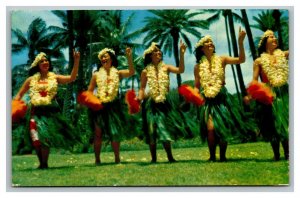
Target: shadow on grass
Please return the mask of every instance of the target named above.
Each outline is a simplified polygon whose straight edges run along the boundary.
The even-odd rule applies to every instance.
[[[95,163],[84,164],[76,166],[75,165],[69,166],[50,167],[47,169],[31,168],[33,167],[22,169],[18,169],[20,170],[13,169],[13,171],[18,171],[22,172],[31,171],[38,171],[53,170],[74,169],[80,167],[86,167],[88,168],[108,166],[117,166],[130,165],[145,166],[143,167],[150,166],[164,165],[167,164],[172,165],[185,163],[192,164],[197,164],[218,163],[227,163],[248,162],[255,162],[260,163],[273,162],[271,163],[278,162],[290,162],[281,157],[279,161],[275,161],[271,158],[269,159],[265,159],[245,158],[227,158],[227,162],[222,162],[218,160],[218,159],[214,162],[207,160],[179,160],[175,162],[161,161],[162,162],[159,161],[155,163],[147,162],[138,162],[140,161],[134,162],[122,162],[118,164],[117,164],[113,162],[103,162],[98,165],[93,164]]]
[[[272,158],[263,159],[251,158],[227,158],[227,162],[245,162],[243,161],[248,162],[264,162],[262,163],[269,162],[288,162],[288,160],[283,159],[285,158],[280,158],[280,160],[278,161],[276,161]]]

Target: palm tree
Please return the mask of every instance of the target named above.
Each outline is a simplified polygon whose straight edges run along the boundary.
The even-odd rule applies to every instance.
[[[74,49],[73,43],[74,39],[73,28],[73,12],[72,10],[68,10],[67,12],[68,26],[68,40],[69,58],[69,62],[68,73],[71,73],[71,65],[72,67],[74,63],[73,56],[73,47]],[[70,121],[71,119],[71,111],[70,113],[71,108],[71,104],[73,92],[73,83],[71,83],[67,85],[67,88],[64,99],[63,114],[65,115],[66,119]]]
[[[207,21],[193,18],[200,13],[194,12],[192,13],[187,10],[150,10],[150,12],[155,15],[152,17],[146,17],[145,20],[146,24],[143,28],[139,30],[142,33],[148,33],[143,40],[143,42],[147,47],[152,42],[158,42],[162,49],[162,51],[170,56],[172,52],[174,56],[176,65],[178,68],[179,64],[179,47],[178,49],[180,38],[186,43],[188,51],[192,52],[192,45],[189,38],[188,33],[200,39],[201,33],[197,30],[200,28],[204,29],[208,29],[208,25]],[[177,83],[179,87],[181,84],[181,75],[177,73]]]
[[[253,27],[260,30],[264,32],[268,29],[278,33],[279,48],[284,49],[288,49],[288,37],[289,39],[288,32],[288,28],[289,30],[288,23],[288,18],[284,15],[284,11],[276,10],[265,10],[267,11],[263,11],[257,16],[253,16],[253,20],[257,23],[251,26]],[[258,37],[257,36],[256,40],[258,44],[258,42],[260,38]]]
[[[74,38],[73,29],[74,31],[73,24],[73,11],[71,10],[66,11],[62,10],[53,10],[52,13],[56,15],[61,21],[62,25],[62,27],[56,26],[51,26],[48,28],[52,31],[49,35],[51,41],[55,42],[56,47],[59,48],[64,48],[68,47],[69,54],[68,55],[69,62],[67,70],[67,73],[70,73],[72,69],[73,63],[73,51],[74,45],[73,47]],[[71,84],[65,85],[66,89],[64,93],[64,98],[63,113],[65,117],[69,120],[71,119],[71,105],[73,101],[72,97],[73,93],[73,83],[69,83]]]
[[[249,44],[251,53],[253,60],[255,60],[257,56],[256,54],[256,50],[254,42],[252,33],[249,22],[246,10],[245,9],[241,9],[241,12],[245,28],[246,31]]]
[[[102,23],[98,30],[101,34],[99,33],[98,41],[97,45],[103,47],[108,47],[114,49],[117,55],[125,55],[125,48],[129,46],[137,49],[142,48],[142,45],[134,42],[134,40],[140,36],[140,32],[129,32],[132,25],[132,21],[134,17],[134,14],[131,14],[128,18],[123,21],[123,14],[122,10],[113,10],[109,11],[106,11],[105,17],[103,17]]]
[[[62,52],[58,49],[57,48],[53,48],[53,44],[49,39],[48,35],[49,33],[49,29],[47,26],[45,21],[40,18],[35,18],[31,23],[28,28],[27,33],[23,33],[20,29],[12,29],[12,36],[15,36],[17,40],[17,43],[13,43],[12,46],[12,53],[19,53],[23,51],[24,50],[28,50],[28,59],[27,64],[29,64],[34,60],[35,56],[38,52],[45,52],[48,56],[56,58],[62,58],[63,56]]]
[[[231,10],[227,10],[229,27],[230,31],[231,41],[233,49],[234,55],[236,58],[238,55],[238,50],[236,38],[234,26],[233,13]],[[240,64],[237,64],[236,66],[238,79],[239,81],[240,88],[243,98],[247,94],[243,78],[241,69]]]
[[[61,25],[63,26],[49,26],[50,33],[48,34],[49,40],[51,40],[57,48],[68,48],[69,53],[68,56],[69,62],[68,67],[66,72],[71,72],[73,63],[73,58],[72,51],[74,47],[73,42],[74,42],[73,23],[73,11],[69,10],[68,11],[60,10],[52,10],[54,11],[50,11],[55,15],[61,20]]]

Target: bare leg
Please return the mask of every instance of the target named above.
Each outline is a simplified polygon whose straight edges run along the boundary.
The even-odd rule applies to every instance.
[[[215,157],[216,149],[216,138],[215,134],[214,129],[212,118],[211,116],[210,116],[207,123],[207,129],[208,133],[207,136],[208,144],[210,155],[209,161],[216,161],[216,155]]]
[[[227,161],[226,154],[227,146],[227,142],[225,141],[221,141],[219,142],[220,152],[220,161],[223,162]]]
[[[151,156],[152,160],[151,158],[151,163],[156,163],[157,161],[156,145],[156,143],[149,143],[149,145]]]
[[[111,144],[114,152],[115,158],[115,163],[118,163],[116,164],[120,163],[120,154],[119,156],[120,152],[120,142],[112,142]]]
[[[279,161],[280,159],[280,155],[279,148],[280,150],[280,145],[279,141],[275,140],[276,141],[271,141],[271,145],[273,150],[274,155],[274,159],[275,161]]]
[[[96,125],[95,124],[95,129],[94,142],[94,146],[95,160],[95,164],[98,165],[101,163],[100,156],[101,149],[102,143],[102,132],[100,128]]]
[[[50,148],[46,146],[42,146],[41,148],[42,158],[41,168],[43,169],[47,169],[48,167],[48,161],[50,150]]]
[[[167,154],[167,159],[168,157],[169,162],[176,162],[176,161],[173,157],[172,153],[171,144],[169,141],[165,141],[167,142],[163,142],[163,146]]]
[[[35,148],[36,153],[39,161],[39,164],[38,168],[41,169],[42,167],[42,153],[41,146],[34,146]]]

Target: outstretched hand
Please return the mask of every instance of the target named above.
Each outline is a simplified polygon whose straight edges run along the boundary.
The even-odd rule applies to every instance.
[[[132,55],[132,49],[129,47],[127,47],[125,53],[126,51],[126,56],[129,57],[133,56]]]
[[[80,52],[79,51],[75,51],[73,48],[73,55],[74,61],[79,61],[80,59]]]
[[[187,46],[181,41],[183,40],[180,40],[180,53],[184,54],[186,50]]]
[[[239,35],[238,40],[239,44],[242,44],[245,38],[246,34],[246,33],[243,29],[242,31],[240,26],[239,29]]]

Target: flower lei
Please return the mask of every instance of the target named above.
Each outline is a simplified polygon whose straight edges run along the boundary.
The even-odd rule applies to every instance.
[[[47,75],[47,83],[39,83],[41,76],[41,75],[39,72],[34,75],[33,75],[29,85],[30,87],[30,93],[31,103],[36,106],[47,105],[51,104],[51,100],[53,99],[57,92],[57,85],[58,85],[55,73],[51,72],[48,72]]]
[[[261,61],[262,69],[266,75],[272,87],[279,87],[283,85],[287,82],[288,78],[289,69],[288,66],[288,61],[285,57],[284,53],[279,49],[277,49],[274,51],[274,55],[276,62],[271,64],[270,55],[266,53],[261,54]]]
[[[199,66],[200,83],[204,90],[204,95],[209,98],[214,98],[220,91],[223,86],[225,78],[224,71],[220,57],[214,54],[211,59],[211,70],[210,68],[210,64],[205,55],[201,59]]]
[[[163,102],[166,100],[166,95],[168,91],[169,87],[169,77],[166,69],[162,66],[166,65],[161,61],[157,66],[157,72],[156,70],[156,66],[155,66],[151,63],[146,66],[147,75],[147,79],[149,84],[149,94],[150,96],[156,103]]]
[[[114,100],[118,93],[119,85],[119,75],[118,70],[114,67],[113,66],[110,68],[109,75],[107,75],[107,72],[102,66],[99,70],[96,75],[97,75],[96,81],[98,89],[97,90],[97,96],[100,100],[101,102],[105,103],[110,102]]]

